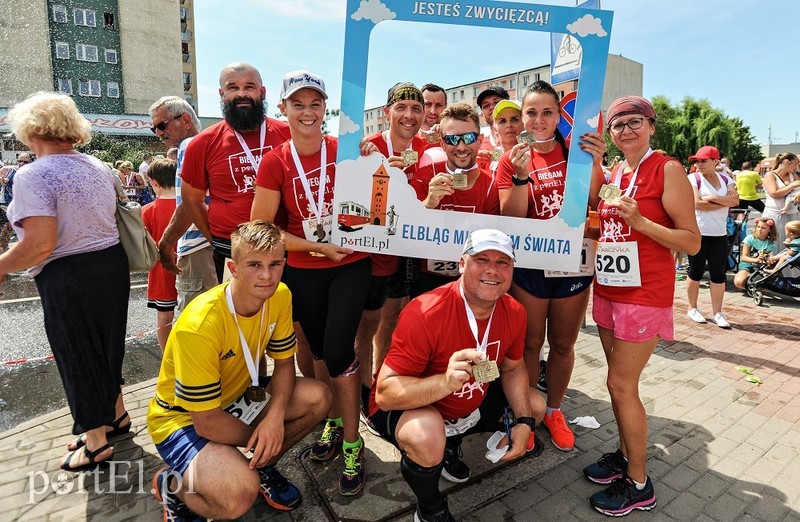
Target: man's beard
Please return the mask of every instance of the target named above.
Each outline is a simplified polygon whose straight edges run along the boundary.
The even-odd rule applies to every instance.
[[[221,106],[224,119],[236,130],[242,131],[251,130],[259,127],[264,120],[266,109],[264,101],[248,106],[239,107],[235,104],[245,101],[252,101],[251,99],[243,97],[238,97],[233,100],[221,100]]]

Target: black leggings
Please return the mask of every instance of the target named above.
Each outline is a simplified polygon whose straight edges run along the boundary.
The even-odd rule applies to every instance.
[[[687,274],[689,278],[694,281],[701,281],[707,263],[708,265],[709,276],[711,283],[719,284],[726,282],[726,266],[728,250],[727,236],[702,236],[700,249],[697,254],[688,256],[689,264],[689,268]]]
[[[354,342],[369,286],[372,260],[368,257],[346,265],[321,269],[309,269],[286,267],[286,282],[292,292],[294,314],[301,325],[315,358],[324,360],[331,377],[339,377],[355,360]]]

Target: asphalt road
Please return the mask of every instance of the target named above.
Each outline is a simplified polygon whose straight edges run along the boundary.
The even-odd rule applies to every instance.
[[[37,362],[25,362],[14,364],[3,364],[8,361],[45,357],[52,354],[44,330],[41,303],[33,280],[21,274],[12,274],[0,288],[4,295],[0,296],[0,432],[7,430],[27,420],[66,406],[66,398],[56,365],[52,360]],[[154,332],[140,335],[155,328],[155,311],[146,307],[146,274],[132,274],[131,279],[131,293],[128,316],[127,333],[126,352],[123,368],[123,375],[127,384],[133,384],[157,376],[161,358],[161,352]]]

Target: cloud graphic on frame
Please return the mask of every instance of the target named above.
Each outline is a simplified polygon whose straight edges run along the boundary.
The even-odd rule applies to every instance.
[[[339,134],[343,135],[358,132],[361,126],[356,123],[347,115],[342,112],[339,116]]]
[[[596,129],[598,125],[599,121],[599,114],[594,117],[587,120],[587,122],[592,129]]]
[[[396,18],[396,13],[392,12],[388,7],[379,0],[362,0],[358,9],[350,16],[354,20],[359,21],[363,19],[369,19],[373,24],[377,24],[382,21],[387,20],[392,20]]]
[[[584,37],[590,35],[595,35],[602,38],[607,36],[609,34],[602,28],[602,21],[590,14],[586,14],[574,22],[566,26],[567,30],[571,33]]]

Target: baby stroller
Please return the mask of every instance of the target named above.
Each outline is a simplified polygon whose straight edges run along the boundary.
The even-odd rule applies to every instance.
[[[760,306],[763,302],[763,290],[764,290],[791,297],[800,297],[800,277],[786,277],[781,273],[786,269],[790,267],[800,269],[800,242],[795,241],[790,244],[791,247],[796,247],[796,254],[788,258],[771,273],[766,273],[766,266],[762,265],[757,267],[748,277],[746,281],[745,288],[747,295],[753,298],[756,305]]]
[[[728,216],[727,225],[727,240],[728,254],[726,264],[727,271],[737,272],[740,259],[740,246],[747,235],[747,225],[750,209],[731,209]]]

